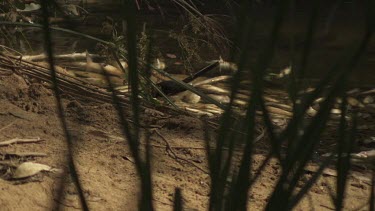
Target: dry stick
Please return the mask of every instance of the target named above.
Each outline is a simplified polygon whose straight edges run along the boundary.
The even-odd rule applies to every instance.
[[[254,144],[260,141],[265,135],[265,129],[263,128],[259,129],[261,130],[261,134],[255,139],[254,140]]]
[[[69,92],[75,92],[74,94],[80,97],[84,96],[86,99],[90,95],[94,95],[96,101],[98,100],[97,95],[102,95],[103,99],[102,102],[110,102],[109,93],[97,89],[97,87],[90,84],[82,80],[77,79],[71,76],[60,73],[57,76],[59,82],[62,87],[66,89],[70,89]],[[51,77],[50,77],[48,69],[44,67],[34,63],[26,61],[20,61],[35,68],[31,70],[27,65],[21,64],[20,70],[24,73],[29,76],[38,78],[44,81],[51,81]],[[129,101],[125,98],[121,98],[121,102],[122,106],[127,106]],[[0,59],[7,61],[12,60],[9,56],[5,59],[0,57]],[[81,92],[75,89],[85,89],[86,94]],[[192,115],[186,112],[182,112],[186,115],[190,116]],[[39,76],[44,74],[44,78]],[[159,106],[160,108],[164,108],[163,106]],[[170,111],[170,107],[166,111]],[[181,114],[181,110],[177,111]],[[35,69],[36,66],[40,69]],[[89,87],[96,87],[94,88],[87,88]],[[16,65],[12,65],[13,68]],[[34,72],[37,71],[37,73]]]
[[[102,102],[106,102],[110,103],[111,101],[110,93],[98,89],[98,87],[92,85],[82,80],[80,80],[72,76],[61,73],[57,74],[57,78],[60,83],[61,88],[69,89],[69,93],[80,97],[84,96],[86,98],[91,95],[95,97],[96,102],[99,98]],[[47,68],[43,66],[27,61],[21,60],[17,68],[23,73],[29,76],[38,78],[44,81],[51,82],[51,77]],[[182,113],[188,116],[192,116],[191,113],[185,111],[173,109],[168,108],[164,106],[157,106],[165,111],[172,111],[177,112],[181,114]],[[4,58],[4,56],[0,56],[0,60],[2,60],[5,62],[10,62],[14,64],[11,60],[17,60],[18,58],[8,56]],[[121,98],[121,102],[122,106],[128,106],[129,99],[124,98],[127,96]],[[101,97],[96,96],[101,94]],[[13,67],[17,65],[12,65]]]
[[[178,149],[186,149],[201,150],[206,150],[206,148],[204,147],[197,147],[181,146],[170,146],[171,148]],[[158,148],[164,148],[166,147],[162,145],[150,144],[150,146]],[[227,150],[227,149],[228,148],[224,149]]]
[[[71,95],[82,98],[91,100],[91,101],[103,103],[104,102],[108,102],[108,96],[104,95],[105,94],[97,93],[93,94],[90,90],[85,89],[81,87],[72,85],[63,81],[59,81],[61,82],[60,87],[59,87],[61,91],[65,91],[65,93],[69,93]],[[49,78],[43,77],[42,77],[39,75],[31,72],[26,75],[36,78],[37,78],[44,81],[49,80]],[[126,106],[128,104],[124,104],[122,101],[122,106]]]
[[[77,79],[77,78],[59,73],[62,76],[57,75],[58,80],[64,84],[64,86],[67,82],[69,86],[74,86],[72,87],[77,88],[83,90],[83,91],[87,91],[87,89],[90,89],[90,91],[94,91],[102,95],[108,95],[108,92],[103,91],[99,89],[97,88],[99,87],[94,86],[89,83],[82,80]],[[49,70],[43,70],[39,72],[37,73],[45,77],[45,80],[51,81],[51,77],[48,71]],[[36,71],[34,69],[29,71],[26,68],[25,73],[30,74],[34,74],[32,73]]]
[[[12,47],[8,47],[4,45],[0,45],[1,49],[2,47],[2,52],[6,52],[11,53],[12,52],[21,56],[22,56],[22,53],[21,53],[16,50],[11,48]]]
[[[88,83],[82,80],[76,78],[72,76],[61,73],[57,74],[57,80],[59,81],[61,90],[68,94],[79,97],[84,97],[85,99],[92,100],[96,102],[101,102],[112,103],[112,98],[110,93]],[[8,65],[14,69],[18,69],[22,73],[27,76],[37,78],[43,81],[50,82],[52,81],[48,68],[42,66],[28,61],[21,60],[17,57],[7,56],[0,54],[0,65]],[[181,110],[171,109],[170,107],[162,106],[158,106],[157,109],[168,113],[176,113],[183,114],[187,116],[194,117],[191,113]],[[120,97],[121,101],[121,105],[125,107],[129,105],[129,100],[125,97]],[[211,122],[210,126],[215,128],[214,124],[215,123]],[[147,103],[143,106],[147,109]],[[14,61],[18,61],[16,65]],[[223,79],[226,77],[220,77]]]
[[[206,80],[194,83],[193,84],[194,88],[195,87],[203,85],[216,83],[224,80],[227,80],[233,77],[231,76],[220,76],[212,78]]]
[[[285,117],[292,117],[293,115],[293,113],[280,108],[275,107],[271,106],[266,106],[267,109],[269,113],[273,114],[277,114]]]
[[[205,123],[209,124],[207,125],[214,129],[218,129],[220,125],[221,124],[212,121],[208,121]],[[243,135],[247,135],[247,133],[231,128],[227,129],[229,130]],[[264,132],[265,134],[264,128],[261,128],[260,130],[264,137]],[[257,137],[256,140],[256,142],[260,140],[263,137]]]
[[[152,130],[152,132],[156,133],[166,144],[167,150],[169,150],[172,154],[175,159],[181,160],[186,162],[195,167],[204,173],[209,174],[209,172],[208,172],[197,165],[189,160],[181,157],[176,154],[166,138],[156,129]]]
[[[202,116],[212,116],[214,115],[210,112],[203,111],[198,109],[187,107],[183,108],[187,111],[196,113],[197,115]]]
[[[108,96],[100,93],[96,93],[94,94],[89,90],[83,88],[79,86],[75,86],[69,83],[65,83],[62,79],[61,81],[59,80],[61,82],[60,87],[63,88],[64,91],[75,96],[80,97],[88,98],[98,102],[108,102],[109,99]],[[49,80],[49,78],[41,77],[39,75],[32,73],[28,73],[28,75],[45,81],[45,80]],[[92,97],[89,95],[93,94],[93,96]]]
[[[206,173],[206,171],[202,169],[200,169],[200,167],[195,165],[195,164],[190,161],[183,158],[178,157],[174,151],[173,152],[173,148],[178,149],[191,149],[202,150],[206,150],[206,148],[204,147],[197,147],[179,146],[171,146],[167,140],[160,134],[160,132],[155,129],[152,131],[158,134],[163,140],[166,144],[167,145],[167,149],[171,151],[171,152],[175,158],[183,160],[187,162],[188,162],[201,170]],[[260,141],[265,135],[265,130],[262,129],[261,133],[254,141],[254,143],[256,143]],[[151,145],[151,146],[160,148],[164,148],[166,146],[156,145]],[[225,148],[224,146],[223,150],[229,150],[229,148]],[[238,149],[238,151],[243,151],[240,149]]]
[[[23,73],[24,71],[27,73],[33,72],[37,72],[46,76],[50,79],[49,81],[53,80],[50,74],[50,70],[44,66],[32,62],[21,60],[21,64],[17,65],[13,65],[10,67],[16,68],[20,68],[20,69]],[[88,88],[100,93],[109,93],[102,90],[99,90],[99,88],[85,81],[69,75],[61,73],[57,73],[57,77],[59,80],[66,81],[77,86]],[[4,58],[0,56],[0,60],[7,61],[8,61],[12,59],[16,60],[16,58],[8,58],[4,59]],[[4,66],[4,63],[0,63],[3,64]]]
[[[293,110],[292,106],[285,104],[270,102],[268,102],[264,105],[269,106],[276,107],[281,109],[287,111],[291,112]]]
[[[11,144],[22,143],[37,143],[45,140],[39,138],[39,137],[37,138],[32,138],[26,139],[16,138],[1,142],[0,141],[0,146],[7,146]]]
[[[206,93],[216,94],[225,95],[230,95],[230,91],[217,86],[206,84],[202,85],[197,86],[198,89],[204,91]]]
[[[209,79],[195,84],[193,86],[206,91],[207,92],[209,92],[217,94],[225,94],[223,95],[229,94],[229,91],[225,89],[218,87],[210,85],[208,84],[214,83],[221,80],[225,80],[231,78],[230,76],[220,76],[213,79]],[[291,107],[288,105],[277,103],[275,103],[272,99],[270,103],[272,105],[267,107],[269,109],[271,113],[274,113],[282,115],[289,117],[291,116]],[[235,100],[236,104],[242,105],[246,105],[246,102],[239,100]],[[190,111],[196,112],[199,113],[194,109]]]
[[[60,83],[61,88],[68,89],[70,94],[78,95],[80,97],[84,97],[96,101],[100,100],[100,102],[109,102],[110,98],[109,93],[101,90],[98,90],[97,87],[93,88],[93,86],[89,84],[74,78],[69,78],[65,74],[64,76],[68,78],[65,78],[61,77],[62,76],[57,76],[57,78]],[[28,70],[27,67],[22,67],[21,65],[22,71],[23,73],[29,76],[40,79],[41,80],[50,82],[51,80],[51,76],[44,69],[40,70]],[[121,101],[122,106],[126,106],[128,101],[126,98],[122,98],[122,103]],[[79,84],[82,83],[86,85]],[[89,97],[92,96],[93,94],[93,97]]]
[[[60,83],[60,89],[66,93],[78,97],[82,97],[89,100],[97,102],[106,103],[112,103],[112,98],[110,93],[88,83],[82,80],[77,79],[71,76],[60,73],[57,75],[57,79]],[[22,64],[15,67],[19,68],[22,73],[22,75],[26,75],[30,77],[37,78],[43,81],[51,83],[51,77],[49,73],[49,70],[42,66],[25,61],[22,61],[22,63],[26,63],[28,65]],[[184,114],[187,116],[193,116],[188,113],[181,110],[172,109],[168,107],[164,106],[158,106],[157,108],[169,113],[175,113]],[[129,101],[126,97],[128,96],[119,97],[121,106],[125,107],[129,105]],[[0,64],[4,64],[4,62],[10,62],[7,60],[15,58],[5,58],[0,55]],[[146,104],[142,107],[151,107]]]
[[[181,160],[186,162],[195,167],[204,173],[209,174],[209,172],[208,172],[197,165],[191,161],[187,159],[180,157],[173,151],[173,148],[180,149],[194,149],[203,150],[207,149],[203,147],[193,147],[175,146],[171,146],[168,141],[157,129],[153,129],[152,131],[154,132],[166,143],[166,147],[169,152],[172,153],[173,157],[173,158]],[[261,134],[254,140],[254,143],[256,143],[261,140],[264,136],[265,134],[265,130],[262,130]],[[150,146],[157,147],[161,147],[159,148],[165,147],[165,146],[156,145],[152,145]],[[230,150],[227,148],[222,148],[225,150]],[[237,151],[241,151],[240,149]]]
[[[9,76],[13,74],[13,71],[11,70],[8,69],[10,68],[0,68],[0,76]]]
[[[17,120],[15,120],[5,126],[1,128],[0,127],[0,132],[13,125]]]
[[[358,95],[366,95],[375,94],[375,88],[359,93]]]
[[[96,102],[99,98],[103,102],[112,104],[112,95],[107,91],[100,89],[96,86],[94,86],[83,80],[78,79],[72,76],[61,73],[57,74],[57,79],[60,84],[61,88],[71,88],[68,92],[75,95],[80,97],[83,95],[87,95],[84,97],[93,96]],[[39,78],[44,81],[51,82],[51,77],[47,68],[31,62],[21,60],[19,65],[13,68],[19,68],[19,71],[30,77],[35,77]],[[170,114],[172,113],[177,114],[175,113],[182,114],[192,117],[192,114],[182,110],[178,109],[173,109],[166,106],[158,105],[156,108]],[[4,62],[12,62],[8,60],[18,60],[14,57],[5,57],[0,55],[0,64],[4,64]],[[125,107],[129,105],[129,101],[126,97],[121,97],[120,100],[121,106],[125,106]],[[146,102],[142,107],[146,107],[155,108],[155,105],[151,105]],[[45,77],[36,77],[41,75]],[[75,91],[75,94],[70,92]]]
[[[86,60],[86,52],[81,53],[63,54],[53,56],[54,59],[62,59],[79,60]],[[37,55],[28,55],[20,57],[20,59],[32,61],[39,61],[44,60],[48,58],[46,54],[44,53]],[[99,55],[91,54],[89,55],[95,58],[100,58],[100,56]]]
[[[18,152],[20,153],[12,152],[0,152],[0,155],[3,156],[9,156],[26,157],[46,157],[47,155],[46,153],[32,152]]]

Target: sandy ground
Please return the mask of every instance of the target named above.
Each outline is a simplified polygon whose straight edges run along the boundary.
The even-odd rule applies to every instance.
[[[110,105],[79,102],[66,96],[63,101],[69,129],[72,135],[74,144],[74,158],[82,184],[85,196],[91,210],[137,210],[138,185],[139,181],[127,142],[122,138],[115,109]],[[174,190],[177,186],[181,188],[186,210],[207,210],[209,191],[209,180],[204,144],[202,123],[199,119],[183,116],[171,116],[155,111],[149,110],[145,121],[155,126],[154,128],[165,138],[164,140],[154,132],[151,136],[153,181],[154,193],[154,203],[157,210],[172,210]],[[24,144],[15,144],[8,146],[0,147],[0,153],[4,154],[12,152],[33,152],[46,153],[47,157],[25,158],[3,156],[1,162],[9,161],[16,165],[25,161],[31,161],[48,165],[59,169],[68,170],[66,162],[67,145],[61,125],[55,107],[55,99],[51,90],[45,88],[37,82],[28,82],[16,75],[0,77],[0,141],[8,140],[16,137],[21,138],[40,137],[44,142]],[[79,210],[80,208],[76,191],[71,180],[65,174],[48,172],[42,172],[28,179],[16,180],[10,178],[15,169],[0,163],[0,198],[1,210],[52,210],[57,203],[63,210]],[[333,210],[334,208],[329,192],[330,188],[334,190],[335,177],[327,174],[322,176],[306,197],[295,210]],[[270,194],[280,172],[280,168],[276,161],[272,160],[263,171],[261,177],[250,192],[249,197],[249,210],[262,210]],[[357,177],[350,177],[347,190],[345,210],[366,210],[370,189],[368,182]],[[260,165],[266,154],[266,148],[265,140],[261,140],[253,162],[255,167]],[[64,200],[58,198],[59,183],[65,181]],[[165,140],[172,146],[174,153],[181,159],[177,159],[167,152]],[[300,184],[301,186],[312,174],[307,171]],[[366,175],[366,172],[355,172],[359,175]]]

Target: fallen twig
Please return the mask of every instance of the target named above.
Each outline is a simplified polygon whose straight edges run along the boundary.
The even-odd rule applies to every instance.
[[[34,152],[17,152],[19,153],[15,152],[0,152],[0,155],[5,157],[8,156],[25,157],[46,157],[47,155],[46,153]]]
[[[80,60],[86,60],[86,52],[82,52],[84,53],[76,53],[68,54],[54,55],[54,59],[66,59],[75,61]],[[44,53],[36,55],[27,55],[20,57],[24,60],[33,61],[38,61],[45,60],[47,59],[47,55]],[[91,57],[100,58],[100,56],[98,55],[91,54]]]
[[[202,81],[194,83],[193,84],[194,87],[210,84],[212,84],[223,81],[227,80],[232,78],[232,76],[228,76],[224,75],[225,76],[220,76],[204,80],[205,81]]]
[[[39,138],[39,137],[37,138],[30,138],[26,139],[18,138],[14,138],[6,141],[0,142],[0,146],[7,146],[12,144],[21,143],[37,143],[45,140]]]
[[[171,146],[167,139],[157,130],[155,129],[151,130],[158,135],[166,144],[166,146],[156,145],[152,145],[153,147],[157,147],[161,148],[162,147],[166,147],[166,150],[169,151],[170,156],[176,159],[184,161],[195,167],[203,172],[207,174],[209,174],[209,172],[208,172],[191,161],[187,159],[183,158],[179,156],[174,152],[173,148],[180,149],[191,149],[202,150],[206,148],[202,147],[196,147],[178,146]],[[255,138],[254,143],[256,143],[261,140],[264,136],[266,131],[262,130],[260,135],[259,136]],[[228,150],[230,149],[224,148],[224,150]]]
[[[207,174],[209,174],[209,172],[200,167],[191,161],[187,159],[181,157],[176,154],[166,138],[157,130],[155,129],[153,130],[151,130],[155,133],[166,143],[166,148],[171,154],[173,158],[184,161],[195,167],[201,171]]]
[[[1,128],[0,127],[0,132],[13,125],[16,121],[15,119],[14,121],[13,121],[10,123]]]

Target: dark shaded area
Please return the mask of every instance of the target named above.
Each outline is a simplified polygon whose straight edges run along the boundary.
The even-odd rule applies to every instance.
[[[332,1],[322,1],[319,11],[315,34],[313,35],[311,55],[308,59],[307,76],[313,84],[316,80],[324,77],[330,66],[339,61],[344,51],[348,51],[358,44],[365,31],[365,15],[366,9],[363,1],[342,1]],[[167,1],[160,1],[141,4],[138,13],[137,27],[140,32],[144,24],[150,29],[155,37],[155,46],[163,53],[174,52],[179,59],[184,53],[176,40],[170,37],[169,31],[180,30],[185,24],[189,24],[186,14],[183,9]],[[312,1],[297,1],[296,5],[291,5],[291,10],[295,10],[295,14],[290,14],[282,27],[281,35],[278,40],[275,56],[269,68],[271,72],[276,72],[288,65],[292,64],[299,65],[301,52],[305,44],[308,23],[312,8]],[[274,12],[278,1],[260,1],[255,4],[253,10],[248,12],[254,14],[255,24],[250,52],[249,59],[252,63],[258,58],[258,54],[265,46],[268,40],[274,16]],[[204,15],[216,16],[219,24],[225,29],[227,38],[233,40],[235,33],[235,12],[239,2],[231,2],[230,7],[222,1],[206,1],[202,3],[196,3],[197,8]],[[118,20],[117,14],[121,13],[117,4],[109,2],[98,3],[86,5],[92,14],[82,26],[81,31],[98,36],[104,39],[111,39],[111,35],[100,33],[101,24],[107,20],[106,16],[111,17],[114,21]],[[373,67],[374,40],[372,40],[368,49],[367,56],[363,58],[353,73],[350,82],[352,86],[371,86],[375,81],[375,75],[371,74]],[[202,66],[202,61],[217,59],[220,55],[228,60],[230,51],[227,43],[215,44],[216,52],[203,44],[199,50],[199,54],[202,60],[193,59],[191,62],[195,70]],[[183,73],[187,72],[167,60],[168,68],[169,73]],[[94,45],[83,42],[81,48],[95,50]],[[192,32],[191,36],[196,36]]]

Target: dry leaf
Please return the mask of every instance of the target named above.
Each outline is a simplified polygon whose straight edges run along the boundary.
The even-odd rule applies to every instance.
[[[366,104],[370,104],[375,102],[374,98],[371,96],[367,96],[363,99],[363,103]]]
[[[29,3],[31,4],[25,4],[25,8],[23,9],[17,9],[18,12],[29,12],[33,11],[38,10],[41,8],[41,5],[33,3]]]
[[[70,4],[68,6],[67,4],[65,8],[66,10],[66,11],[76,16],[79,16],[80,14],[76,5]]]
[[[29,162],[25,162],[18,166],[18,167],[14,173],[13,176],[14,179],[20,179],[32,176],[37,174],[42,171],[52,171],[53,169],[53,168],[47,165],[37,163]]]

